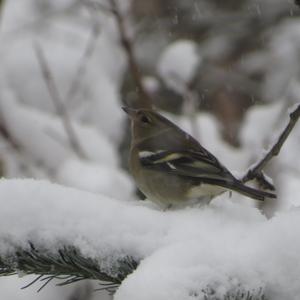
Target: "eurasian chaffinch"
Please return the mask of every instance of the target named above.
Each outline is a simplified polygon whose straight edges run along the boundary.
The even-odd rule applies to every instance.
[[[136,109],[123,106],[123,110],[130,116],[132,133],[129,163],[132,174],[140,190],[151,200],[166,208],[176,205],[185,205],[192,199],[198,199],[198,201],[209,201],[214,197],[228,190],[234,191],[257,200],[263,200],[268,197],[271,198],[276,198],[275,194],[255,189],[247,186],[237,179],[233,175],[229,170],[220,163],[216,157],[203,147],[194,138],[154,110],[148,109]]]

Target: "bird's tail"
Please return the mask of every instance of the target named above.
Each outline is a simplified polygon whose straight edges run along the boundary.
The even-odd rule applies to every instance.
[[[276,195],[273,193],[263,191],[255,189],[256,188],[249,187],[245,185],[241,182],[237,180],[232,183],[230,188],[234,191],[235,191],[242,194],[246,196],[257,200],[264,201],[266,197],[267,198],[276,198]]]

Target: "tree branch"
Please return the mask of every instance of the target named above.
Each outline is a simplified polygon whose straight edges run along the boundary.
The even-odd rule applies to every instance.
[[[49,93],[54,105],[58,115],[61,117],[69,143],[75,154],[80,158],[86,158],[86,157],[77,137],[69,116],[58,90],[44,54],[44,53],[41,47],[38,43],[34,43],[34,47],[36,54],[37,59],[45,82]]]
[[[87,65],[89,60],[92,56],[95,50],[98,39],[100,32],[100,27],[98,23],[94,18],[94,11],[91,11],[91,18],[93,23],[92,25],[91,32],[86,45],[84,51],[83,55],[79,62],[77,69],[72,80],[69,88],[66,95],[66,101],[70,101],[74,98],[78,91],[81,85],[82,78],[83,78],[86,72]]]
[[[138,105],[144,108],[152,108],[152,102],[151,98],[149,94],[143,85],[141,72],[134,53],[133,44],[132,40],[130,38],[126,29],[125,22],[122,12],[120,10],[116,0],[110,0],[111,6],[111,11],[115,17],[119,31],[121,42],[127,56],[130,70],[133,78],[135,82],[139,96],[139,101]]]
[[[115,275],[111,275],[108,271],[101,267],[101,262],[91,258],[85,257],[81,254],[79,250],[72,246],[66,246],[54,252],[44,249],[39,249],[29,241],[29,249],[19,249],[12,255],[5,257],[0,257],[0,276],[7,276],[16,274],[21,272],[25,274],[35,274],[39,276],[30,283],[22,288],[27,288],[38,281],[42,281],[42,286],[37,290],[39,291],[54,279],[60,280],[57,286],[62,286],[86,279],[98,280],[101,288],[112,292],[117,288],[127,275],[131,273],[137,268],[138,264],[133,258],[129,257],[120,258],[114,265]]]
[[[125,257],[115,262],[112,268],[116,274],[115,276],[108,273],[105,269],[101,267],[101,261],[85,257],[74,246],[64,247],[58,250],[53,253],[49,253],[46,249],[39,249],[29,242],[29,249],[19,249],[14,255],[4,258],[0,256],[0,276],[8,276],[20,273],[38,275],[35,279],[23,287],[23,289],[30,287],[40,281],[41,285],[38,291],[40,291],[54,279],[61,281],[56,286],[63,286],[77,282],[85,279],[98,280],[100,285],[95,291],[105,290],[113,295],[117,289],[125,278],[135,270],[137,269],[139,263],[130,257]],[[248,288],[241,285],[228,291],[223,299],[258,300],[266,299],[263,286],[257,289],[248,290]],[[212,299],[211,296],[215,294],[215,288],[213,284],[207,286],[202,292],[205,299]],[[200,294],[194,294],[195,298]]]
[[[287,125],[282,132],[278,138],[278,139],[264,156],[264,157],[251,167],[243,177],[241,181],[246,182],[255,179],[264,185],[267,184],[271,185],[269,188],[273,185],[268,181],[262,172],[264,168],[270,161],[273,157],[278,155],[283,145],[295,126],[300,116],[300,104],[298,104],[294,111],[290,112],[290,119]]]

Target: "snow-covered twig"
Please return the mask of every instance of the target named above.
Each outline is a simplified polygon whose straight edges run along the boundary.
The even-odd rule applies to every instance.
[[[34,47],[36,54],[37,59],[45,82],[49,93],[54,105],[58,115],[61,117],[70,145],[77,156],[81,158],[85,158],[85,155],[74,130],[69,116],[62,99],[60,95],[49,67],[45,56],[43,50],[39,44],[35,42]]]
[[[269,162],[273,157],[278,155],[283,145],[295,126],[300,116],[300,104],[298,104],[296,108],[290,113],[290,119],[287,125],[282,132],[278,138],[278,139],[266,153],[262,159],[260,160],[249,169],[242,179],[243,182],[246,182],[255,179],[260,183],[266,186],[270,189],[274,189],[273,185],[269,182],[265,176],[262,171]]]

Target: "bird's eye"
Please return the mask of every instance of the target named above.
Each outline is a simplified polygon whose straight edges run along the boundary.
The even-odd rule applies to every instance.
[[[150,119],[145,115],[143,115],[140,117],[140,121],[145,124],[147,124],[151,123]]]

